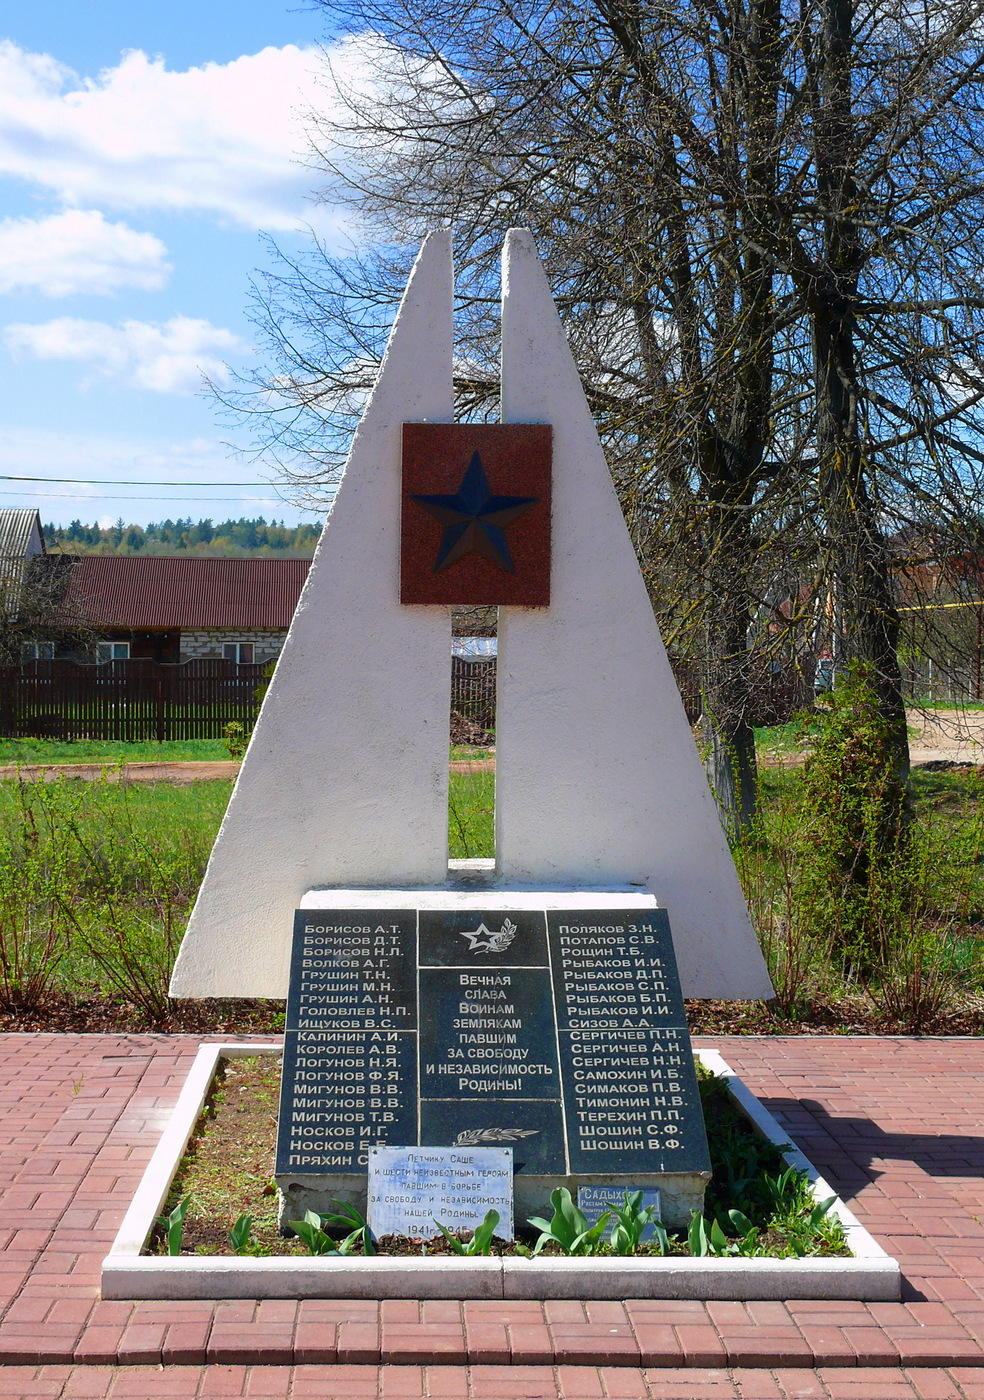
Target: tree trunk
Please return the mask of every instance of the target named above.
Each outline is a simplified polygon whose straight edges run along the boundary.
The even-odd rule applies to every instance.
[[[722,821],[732,838],[746,832],[755,814],[757,795],[757,770],[754,734],[750,709],[751,656],[748,646],[749,598],[746,562],[750,555],[749,529],[746,512],[722,513],[722,522],[710,546],[705,651],[706,665],[702,688],[703,711],[702,730],[709,749],[706,762],[709,780],[719,805]]]
[[[908,777],[909,759],[902,678],[898,660],[899,616],[894,599],[889,555],[868,485],[866,466],[858,426],[852,314],[844,303],[819,307],[813,320],[818,400],[818,446],[821,465],[821,498],[825,504],[829,577],[832,584],[832,627],[833,655],[848,663],[857,662],[865,666],[889,725],[892,762],[901,777]]]
[[[894,600],[888,553],[871,490],[860,422],[855,312],[859,274],[867,256],[858,222],[852,99],[853,24],[856,0],[822,0],[823,24],[817,87],[818,105],[815,121],[817,186],[823,217],[823,256],[810,299],[817,399],[817,437],[821,500],[827,528],[826,546],[832,590],[833,656],[865,664],[890,730],[891,757],[901,777],[907,776],[909,761],[901,676],[898,660],[899,617]]]

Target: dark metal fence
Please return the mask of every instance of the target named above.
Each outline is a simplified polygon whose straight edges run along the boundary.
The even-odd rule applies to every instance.
[[[90,664],[61,661],[36,661],[17,668],[0,669],[0,736],[116,740],[127,742],[219,738],[229,721],[251,726],[259,706],[257,692],[264,680],[265,664],[244,665],[215,658],[172,664],[135,660]],[[452,657],[451,710],[485,731],[495,728],[496,658],[471,659]],[[798,672],[773,674],[763,671],[751,689],[752,722],[759,725],[780,722],[809,700],[811,693]],[[701,713],[699,667],[693,663],[673,657],[672,666],[691,722]]]
[[[812,664],[787,664],[783,670],[772,669],[766,658],[756,657],[751,660],[751,671],[746,698],[748,722],[757,727],[784,723],[798,711],[811,704],[814,698],[812,686],[807,678],[812,672]],[[689,721],[693,725],[702,715],[705,664],[691,659],[673,656],[670,661]]]
[[[771,670],[764,659],[756,661],[748,698],[750,723],[757,726],[782,723],[813,700],[813,693],[801,667],[791,667],[782,671]],[[487,730],[495,728],[496,661],[495,657],[472,660],[453,657],[451,710]],[[691,725],[700,718],[702,711],[702,666],[686,658],[670,657],[671,664]]]
[[[471,660],[452,655],[451,710],[484,730],[493,730],[495,726],[496,663],[495,656]]]
[[[259,702],[256,693],[263,680],[264,664],[244,665],[219,659],[204,659],[169,665],[143,659],[90,664],[62,661],[35,661],[16,668],[0,669],[0,736],[70,739],[117,740],[127,742],[221,738],[224,725],[234,721],[248,727],[254,720]]]

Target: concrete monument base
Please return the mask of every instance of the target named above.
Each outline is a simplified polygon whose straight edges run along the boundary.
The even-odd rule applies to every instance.
[[[337,1202],[351,1203],[365,1216],[367,1201],[367,1179],[365,1175],[348,1174],[327,1176],[278,1176],[279,1195],[279,1223],[282,1234],[290,1234],[289,1222],[304,1219],[305,1210],[324,1215],[333,1211]],[[687,1228],[693,1212],[702,1212],[705,1192],[711,1172],[688,1172],[684,1173],[633,1175],[629,1189],[658,1189],[660,1193],[661,1219],[668,1228]],[[567,1187],[576,1202],[578,1188],[584,1186],[612,1186],[613,1178],[609,1175],[585,1176],[551,1176],[513,1177],[515,1227],[521,1232],[531,1216],[551,1217],[550,1195],[557,1187]]]

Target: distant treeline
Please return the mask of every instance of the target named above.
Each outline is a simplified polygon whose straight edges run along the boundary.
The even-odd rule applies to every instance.
[[[145,525],[127,524],[121,519],[107,529],[73,520],[68,527],[44,525],[44,534],[48,549],[67,553],[132,555],[139,554],[162,555],[187,554],[211,556],[247,556],[308,557],[313,553],[321,528],[320,523],[287,526],[282,522],[243,518],[215,523],[210,519],[194,521],[190,517]]]

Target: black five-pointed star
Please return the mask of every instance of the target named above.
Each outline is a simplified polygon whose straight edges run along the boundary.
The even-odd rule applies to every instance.
[[[412,494],[411,498],[445,527],[433,570],[440,572],[467,554],[478,553],[506,571],[515,572],[504,530],[537,503],[538,498],[493,495],[477,450],[473,455],[456,494]]]

